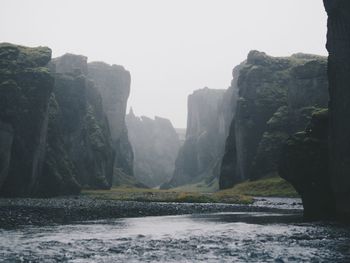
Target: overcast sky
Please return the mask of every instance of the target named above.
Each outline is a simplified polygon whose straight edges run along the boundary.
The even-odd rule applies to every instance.
[[[325,45],[326,37],[326,16],[321,0],[0,0],[0,42],[9,42],[31,46],[45,45],[53,49],[53,56],[59,56],[67,52],[88,56],[90,61],[104,61],[111,64],[120,64],[131,72],[132,82],[129,106],[133,107],[135,114],[152,117],[156,115],[171,119],[175,127],[186,127],[187,96],[195,90],[206,86],[215,89],[225,89],[230,85],[232,68],[246,58],[248,52],[253,49],[260,50],[272,55],[285,56],[298,52],[321,54],[326,55]]]

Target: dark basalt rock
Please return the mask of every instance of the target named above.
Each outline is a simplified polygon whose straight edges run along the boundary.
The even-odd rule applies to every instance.
[[[0,157],[0,195],[5,196],[26,196],[34,194],[34,187],[38,177],[41,173],[44,160],[48,118],[48,104],[51,92],[54,85],[54,80],[50,73],[47,65],[51,58],[51,50],[45,47],[33,48],[29,48],[5,43],[0,44],[0,142],[1,146]]]
[[[134,167],[135,177],[144,184],[150,187],[156,187],[170,180],[174,170],[175,162],[180,146],[180,142],[177,134],[169,119],[155,117],[155,119],[151,119],[144,116],[140,117],[136,117],[131,109],[129,113],[126,117],[126,122],[128,130],[128,134],[134,151]]]
[[[220,179],[220,188],[228,188],[239,182],[250,179],[257,179],[277,172],[278,159],[283,142],[291,135],[298,131],[304,130],[311,117],[311,113],[318,107],[326,107],[328,100],[326,67],[327,69],[327,62],[325,58],[319,56],[303,54],[297,54],[290,57],[272,57],[257,51],[251,51],[244,66],[240,70],[238,81],[239,98],[237,102],[235,118],[231,125],[229,134],[226,144],[226,152],[222,160]]]
[[[328,70],[330,98],[329,109],[330,120],[329,124],[330,134],[330,172],[332,189],[336,200],[336,212],[339,217],[350,218],[350,121],[350,73],[350,1],[346,0],[323,0],[328,14],[328,23],[327,46],[329,53],[329,59]]]
[[[280,157],[279,172],[280,176],[292,184],[302,198],[304,209],[304,217],[310,220],[319,219],[326,219],[335,215],[335,201],[331,186],[331,182],[329,174],[328,156],[329,152],[328,141],[328,109],[323,109],[313,113],[311,122],[305,131],[297,133],[288,139],[283,145]]]
[[[64,56],[54,59],[51,66],[55,72],[55,84],[53,96],[51,97],[50,110],[49,133],[47,148],[47,156],[44,168],[44,172],[39,183],[40,194],[45,196],[54,194],[73,193],[78,192],[81,187],[88,188],[108,189],[112,186],[114,153],[108,122],[102,107],[102,98],[92,82],[86,77],[87,67],[87,58],[82,56],[67,54]]]
[[[116,153],[114,175],[116,185],[124,176],[133,177],[134,173],[133,168],[133,161],[134,157],[131,145],[128,138],[128,133],[125,122],[126,108],[127,102],[130,92],[130,88],[131,78],[130,73],[121,66],[117,65],[109,65],[103,62],[92,62],[88,64],[88,77],[93,80],[97,89],[100,93],[102,97],[103,108],[105,112],[110,126],[112,142],[113,142],[113,147]]]

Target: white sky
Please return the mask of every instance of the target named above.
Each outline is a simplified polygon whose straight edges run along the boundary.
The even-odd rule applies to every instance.
[[[97,60],[122,65],[131,72],[132,82],[129,104],[133,107],[135,114],[152,117],[156,115],[171,119],[175,127],[186,127],[187,97],[192,91],[206,86],[217,89],[225,89],[230,85],[232,68],[245,59],[248,52],[254,48],[272,55],[286,56],[298,52],[312,53],[326,55],[325,45],[326,37],[326,15],[321,0],[0,0],[0,42],[10,42],[30,46],[46,45],[52,49],[54,57],[67,52],[89,56],[89,61]]]

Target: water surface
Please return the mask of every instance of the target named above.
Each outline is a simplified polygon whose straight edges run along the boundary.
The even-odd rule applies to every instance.
[[[255,212],[239,212],[235,213],[222,213],[195,215],[129,218],[88,222],[76,224],[44,227],[26,227],[14,230],[0,230],[0,257],[3,262],[197,262],[201,261],[206,262],[350,262],[350,229],[338,225],[322,223],[302,223],[299,215]]]

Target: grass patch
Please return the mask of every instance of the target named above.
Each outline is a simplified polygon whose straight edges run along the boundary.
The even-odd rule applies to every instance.
[[[295,190],[290,183],[279,177],[275,176],[261,179],[256,181],[249,181],[238,184],[232,188],[218,192],[224,195],[246,195],[250,196],[273,197],[299,197],[298,193]]]
[[[90,196],[99,199],[123,201],[161,202],[194,203],[218,203],[241,204],[251,204],[253,201],[253,196],[278,197],[298,197],[298,195],[291,185],[280,177],[271,177],[253,181],[243,182],[230,189],[213,192],[203,192],[203,190],[211,190],[201,185],[190,185],[168,190],[149,189],[121,186],[123,187],[115,187],[110,190],[83,190],[81,194]]]
[[[246,196],[238,194],[226,195],[219,194],[219,192],[215,193],[187,192],[181,191],[167,190],[147,189],[137,188],[117,187],[110,190],[83,190],[81,194],[90,196],[94,198],[107,200],[128,201],[158,202],[166,202],[189,203],[222,203],[245,204],[249,204],[253,202],[253,198]]]

